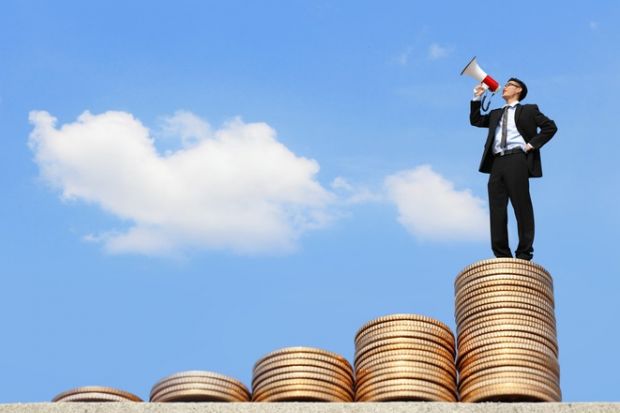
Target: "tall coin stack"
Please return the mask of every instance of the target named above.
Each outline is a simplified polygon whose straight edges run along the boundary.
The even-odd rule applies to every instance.
[[[428,317],[410,314],[394,314],[375,319],[363,325],[355,336],[356,401],[404,401],[408,400],[425,401],[457,401],[456,369],[455,364],[455,343],[454,336],[449,327],[438,321]]]
[[[464,269],[455,279],[456,312],[458,353],[457,366],[459,373],[459,389],[461,401],[467,402],[490,401],[561,401],[560,378],[552,277],[542,266],[524,260],[507,258],[499,258],[477,262]]]
[[[354,389],[353,370],[349,362],[342,356],[324,350],[308,347],[291,347],[275,351],[266,355],[256,362],[254,367],[252,384],[253,390],[252,400],[259,402],[302,401],[346,402],[353,401]]]
[[[85,386],[66,391],[59,394],[52,399],[52,402],[142,402],[142,399],[131,393],[121,390],[113,388],[101,386]]]
[[[246,402],[250,401],[250,393],[246,386],[238,380],[216,373],[205,371],[187,371],[174,374],[162,379],[151,388],[150,399],[151,402]]]

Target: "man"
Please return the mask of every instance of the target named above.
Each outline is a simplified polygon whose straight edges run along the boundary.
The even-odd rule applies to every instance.
[[[542,177],[542,171],[540,149],[553,137],[557,130],[555,123],[540,112],[538,106],[533,104],[519,104],[527,96],[527,88],[524,82],[516,78],[510,78],[503,89],[502,96],[506,103],[501,109],[495,109],[486,114],[481,114],[481,96],[485,90],[482,84],[474,88],[474,96],[471,102],[470,121],[471,125],[489,129],[479,170],[484,173],[490,173],[488,185],[492,250],[496,257],[513,257],[509,245],[507,223],[507,206],[509,199],[514,209],[518,227],[519,244],[515,252],[516,258],[531,260],[533,256],[534,226],[534,215],[529,190],[529,177]]]

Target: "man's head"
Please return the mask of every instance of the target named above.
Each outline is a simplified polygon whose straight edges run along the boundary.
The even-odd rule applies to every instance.
[[[526,98],[527,92],[527,87],[524,82],[516,78],[512,77],[507,82],[504,87],[503,91],[502,96],[507,102],[512,101],[521,101]]]

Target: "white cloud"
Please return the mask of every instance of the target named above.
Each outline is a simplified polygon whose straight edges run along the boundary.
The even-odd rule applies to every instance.
[[[448,57],[451,52],[449,48],[441,46],[440,45],[436,43],[432,43],[429,47],[428,51],[428,55],[429,59],[434,60],[436,60]]]
[[[373,191],[365,186],[360,186],[351,184],[344,177],[337,177],[332,181],[331,186],[334,191],[338,194],[340,202],[346,204],[360,204],[383,201],[383,196]]]
[[[162,135],[168,138],[180,139],[184,147],[188,147],[206,139],[213,138],[213,133],[210,124],[189,111],[178,111],[172,116],[163,118]]]
[[[484,208],[485,202],[472,194],[470,190],[456,190],[453,184],[436,172],[428,165],[423,165],[413,169],[402,171],[387,177],[385,183],[389,199],[395,203],[399,213],[398,220],[410,232],[420,239],[437,241],[468,240],[483,240],[488,238],[488,215]]]
[[[397,56],[395,60],[399,65],[403,66],[407,66],[410,60],[411,54],[412,56],[413,49],[412,47],[408,47],[407,49],[402,52]]]
[[[227,249],[244,253],[289,251],[295,248],[298,238],[304,231],[325,226],[331,217],[327,209],[335,197],[315,180],[320,167],[316,161],[297,156],[277,140],[275,131],[266,123],[245,123],[237,118],[215,131],[204,121],[189,112],[179,112],[165,121],[165,133],[174,134],[188,146],[163,156],[157,152],[148,129],[129,113],[111,112],[95,115],[85,112],[75,122],[56,127],[56,119],[43,110],[30,113],[30,121],[35,126],[28,140],[43,178],[61,191],[63,198],[94,204],[129,223],[129,228],[85,235],[84,240],[103,243],[107,250],[116,253],[132,252],[150,254],[167,254],[190,248]]]

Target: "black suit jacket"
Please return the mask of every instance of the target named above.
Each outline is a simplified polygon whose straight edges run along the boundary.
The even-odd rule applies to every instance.
[[[528,168],[530,177],[541,177],[542,175],[540,148],[550,140],[557,131],[556,123],[544,115],[535,104],[530,104],[522,105],[518,104],[515,113],[515,121],[517,129],[526,142],[535,148],[527,153]],[[471,101],[470,116],[470,124],[477,127],[484,127],[489,129],[480,166],[479,171],[485,173],[490,173],[492,168],[493,156],[492,150],[496,129],[500,121],[503,109],[495,109],[484,115],[480,113],[481,105],[481,101]]]

